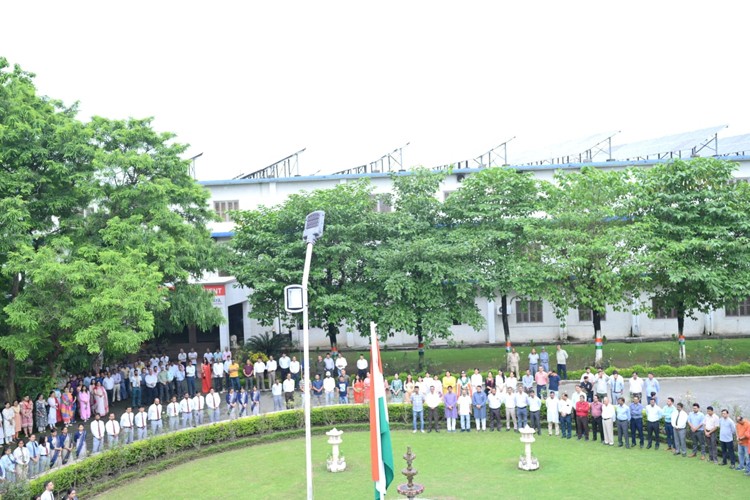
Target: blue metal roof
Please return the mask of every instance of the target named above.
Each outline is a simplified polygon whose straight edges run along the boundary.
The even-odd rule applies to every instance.
[[[236,232],[232,231],[227,231],[223,232],[212,232],[211,235],[212,238],[230,238],[234,236]]]

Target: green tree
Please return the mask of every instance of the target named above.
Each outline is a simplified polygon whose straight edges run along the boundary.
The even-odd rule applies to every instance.
[[[548,185],[546,207],[537,229],[535,250],[539,252],[540,271],[546,284],[545,296],[555,307],[558,316],[562,321],[571,309],[585,308],[592,311],[594,337],[596,341],[595,364],[600,365],[603,353],[601,319],[608,305],[616,309],[626,309],[639,294],[642,268],[633,250],[630,234],[633,219],[630,209],[632,187],[630,171],[610,171],[585,166],[579,173],[557,173],[554,184]]]
[[[510,331],[508,315],[508,296],[514,293],[524,296],[539,296],[544,284],[538,271],[539,266],[532,259],[534,254],[528,251],[530,228],[537,222],[533,215],[541,210],[542,185],[532,174],[519,172],[508,168],[486,168],[466,178],[461,187],[446,200],[445,209],[449,222],[454,228],[453,240],[468,244],[474,257],[468,264],[471,269],[470,274],[476,279],[479,293],[492,302],[499,295],[501,299],[502,322],[506,348],[510,350]]]
[[[693,318],[698,311],[703,313],[745,299],[750,293],[750,187],[747,183],[735,181],[732,174],[737,167],[736,163],[710,158],[698,158],[688,161],[678,160],[637,171],[637,193],[634,198],[637,203],[636,226],[639,243],[643,249],[641,256],[649,279],[646,291],[659,308],[676,311],[678,332],[681,342],[681,355],[684,360],[684,321],[686,316]]]
[[[301,282],[305,252],[302,233],[306,215],[315,210],[324,210],[326,214],[324,234],[316,244],[311,269],[309,287],[310,325],[325,329],[332,347],[336,347],[338,334],[343,323],[354,324],[355,310],[360,306],[356,303],[354,290],[363,285],[365,265],[379,236],[378,215],[374,210],[372,187],[369,182],[360,181],[338,185],[331,189],[293,195],[279,206],[235,213],[236,230],[232,244],[236,252],[231,270],[240,283],[254,290],[249,299],[252,306],[250,315],[265,325],[273,324],[283,306],[283,289],[287,285]]]
[[[212,217],[207,207],[208,194],[188,174],[188,163],[179,158],[185,147],[173,142],[171,134],[158,134],[151,129],[150,120],[109,121],[99,117],[84,125],[75,118],[76,109],[36,94],[32,75],[0,59],[0,225],[0,288],[0,352],[0,377],[9,400],[15,398],[18,360],[32,360],[20,369],[38,370],[47,366],[47,375],[56,373],[70,351],[96,352],[106,348],[114,353],[134,352],[142,341],[154,334],[154,314],[163,314],[182,292],[196,286],[188,283],[211,265],[214,246],[204,223]],[[191,292],[193,316],[221,319],[211,305],[209,294]],[[186,316],[184,307],[174,310]]]
[[[403,331],[416,336],[419,344],[419,369],[424,365],[424,347],[437,339],[446,339],[452,336],[451,327],[455,324],[467,324],[479,329],[484,321],[476,305],[477,285],[475,277],[471,275],[469,264],[473,256],[471,243],[454,237],[454,230],[446,224],[442,205],[435,196],[445,175],[420,169],[405,175],[393,175],[395,211],[384,216],[387,235],[379,242],[368,265],[368,286],[359,289],[364,294],[355,302],[370,305],[360,312],[360,331],[364,336],[370,333],[363,325],[375,317],[381,337]]]
[[[37,95],[33,80],[34,75],[24,71],[18,66],[11,68],[5,58],[0,59],[0,241],[0,311],[16,299],[24,291],[25,279],[24,270],[11,268],[8,263],[13,254],[29,247],[36,249],[43,247],[52,238],[66,231],[57,221],[81,218],[81,208],[87,206],[92,196],[90,187],[94,172],[93,153],[86,128],[75,119],[76,106],[66,107],[61,102]],[[6,399],[15,400],[15,386],[17,371],[17,346],[23,347],[22,333],[8,323],[6,313],[0,312],[0,383],[5,389]]]

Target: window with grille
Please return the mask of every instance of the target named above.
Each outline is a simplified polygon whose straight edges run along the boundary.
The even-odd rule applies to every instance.
[[[671,309],[664,307],[664,305],[658,301],[652,300],[653,315],[655,319],[673,319],[677,318],[677,310],[674,308]]]
[[[593,322],[593,314],[592,309],[588,308],[579,308],[578,310],[579,322]],[[600,321],[606,321],[606,311],[601,313],[600,314]]]
[[[539,323],[543,322],[543,302],[535,300],[520,300],[517,302],[516,315],[516,323]]]
[[[229,213],[231,211],[239,210],[239,200],[233,200],[229,201],[225,200],[219,201],[214,201],[214,209],[215,211],[223,221],[228,222],[232,220]]]
[[[750,298],[748,298],[743,301],[731,306],[726,307],[725,311],[727,316],[750,316]]]

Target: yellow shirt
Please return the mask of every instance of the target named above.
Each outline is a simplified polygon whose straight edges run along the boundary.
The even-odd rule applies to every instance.
[[[239,365],[235,362],[236,363],[232,363],[229,367],[229,374],[230,378],[234,378],[238,377],[239,371]]]
[[[442,378],[442,382],[443,392],[445,395],[448,391],[449,386],[453,387],[454,393],[456,390],[456,379],[455,377],[451,375],[452,376],[445,376]]]

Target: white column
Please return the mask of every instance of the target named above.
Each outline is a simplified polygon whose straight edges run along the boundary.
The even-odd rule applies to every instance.
[[[705,314],[705,330],[708,335],[713,335],[715,328],[714,320],[715,316],[715,310],[711,309]]]
[[[253,336],[253,332],[251,330],[251,321],[249,317],[250,307],[249,301],[245,300],[242,304],[243,320],[243,326],[245,341],[249,340]]]
[[[494,300],[489,300],[487,303],[487,318],[488,340],[489,343],[492,344],[496,343],[496,327],[495,323],[496,315],[496,304]]]
[[[638,300],[635,300],[631,308],[631,329],[633,337],[641,337],[641,332],[640,315],[637,313],[639,304]]]
[[[229,323],[228,322],[228,309],[225,303],[220,308],[224,321],[219,327],[219,335],[220,347],[223,352],[226,347],[230,347]]]

